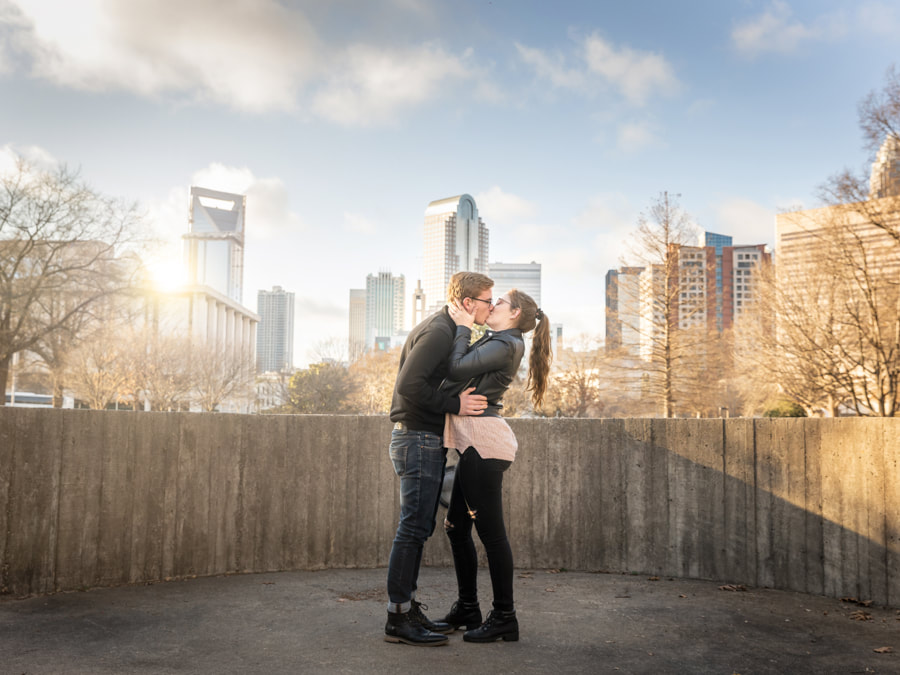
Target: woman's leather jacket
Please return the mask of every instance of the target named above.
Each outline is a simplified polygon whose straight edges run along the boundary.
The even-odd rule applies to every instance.
[[[500,416],[501,402],[502,397],[515,377],[524,354],[524,342],[521,331],[516,328],[499,331],[487,330],[483,336],[470,346],[471,330],[464,326],[457,326],[454,342],[448,361],[448,374],[440,388],[452,395],[457,395],[466,389],[474,386],[476,394],[484,395],[488,402],[488,408],[483,412],[484,416]]]

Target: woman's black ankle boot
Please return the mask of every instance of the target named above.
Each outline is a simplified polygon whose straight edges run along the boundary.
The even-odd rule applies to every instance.
[[[505,641],[519,641],[519,629],[515,610],[504,611],[500,610],[492,610],[484,624],[473,630],[466,631],[463,636],[464,641],[473,642],[491,642],[501,639]]]
[[[451,625],[455,629],[462,627],[467,630],[481,626],[482,620],[482,615],[478,601],[471,603],[462,601],[455,601],[449,613],[444,617],[442,621]]]

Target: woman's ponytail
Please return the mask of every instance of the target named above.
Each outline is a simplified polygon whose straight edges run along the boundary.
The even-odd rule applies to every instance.
[[[510,304],[513,309],[517,308],[521,310],[518,327],[524,333],[534,330],[534,336],[529,359],[529,368],[526,389],[532,392],[532,402],[535,408],[540,408],[546,389],[552,360],[550,322],[548,318],[529,295],[514,289],[509,292]]]

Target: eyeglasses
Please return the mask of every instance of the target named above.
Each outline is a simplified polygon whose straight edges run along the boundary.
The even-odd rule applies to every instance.
[[[499,306],[503,303],[506,302],[508,305],[509,303],[505,298],[501,297],[502,298],[498,298],[495,304],[495,307]]]
[[[493,299],[491,298],[486,300],[479,298],[471,297],[470,295],[470,299],[488,304],[489,305],[493,305]]]

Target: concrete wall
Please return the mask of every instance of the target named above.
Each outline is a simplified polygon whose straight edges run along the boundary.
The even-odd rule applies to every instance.
[[[255,416],[0,408],[0,592],[17,595],[218,573],[386,565],[398,513],[397,482],[387,455],[390,422],[384,417],[330,416]],[[511,420],[521,452],[504,480],[508,527],[517,567],[623,571],[717,580],[900,604],[900,419],[851,419],[699,420]],[[426,565],[451,565],[448,545],[440,528],[426,546]]]

